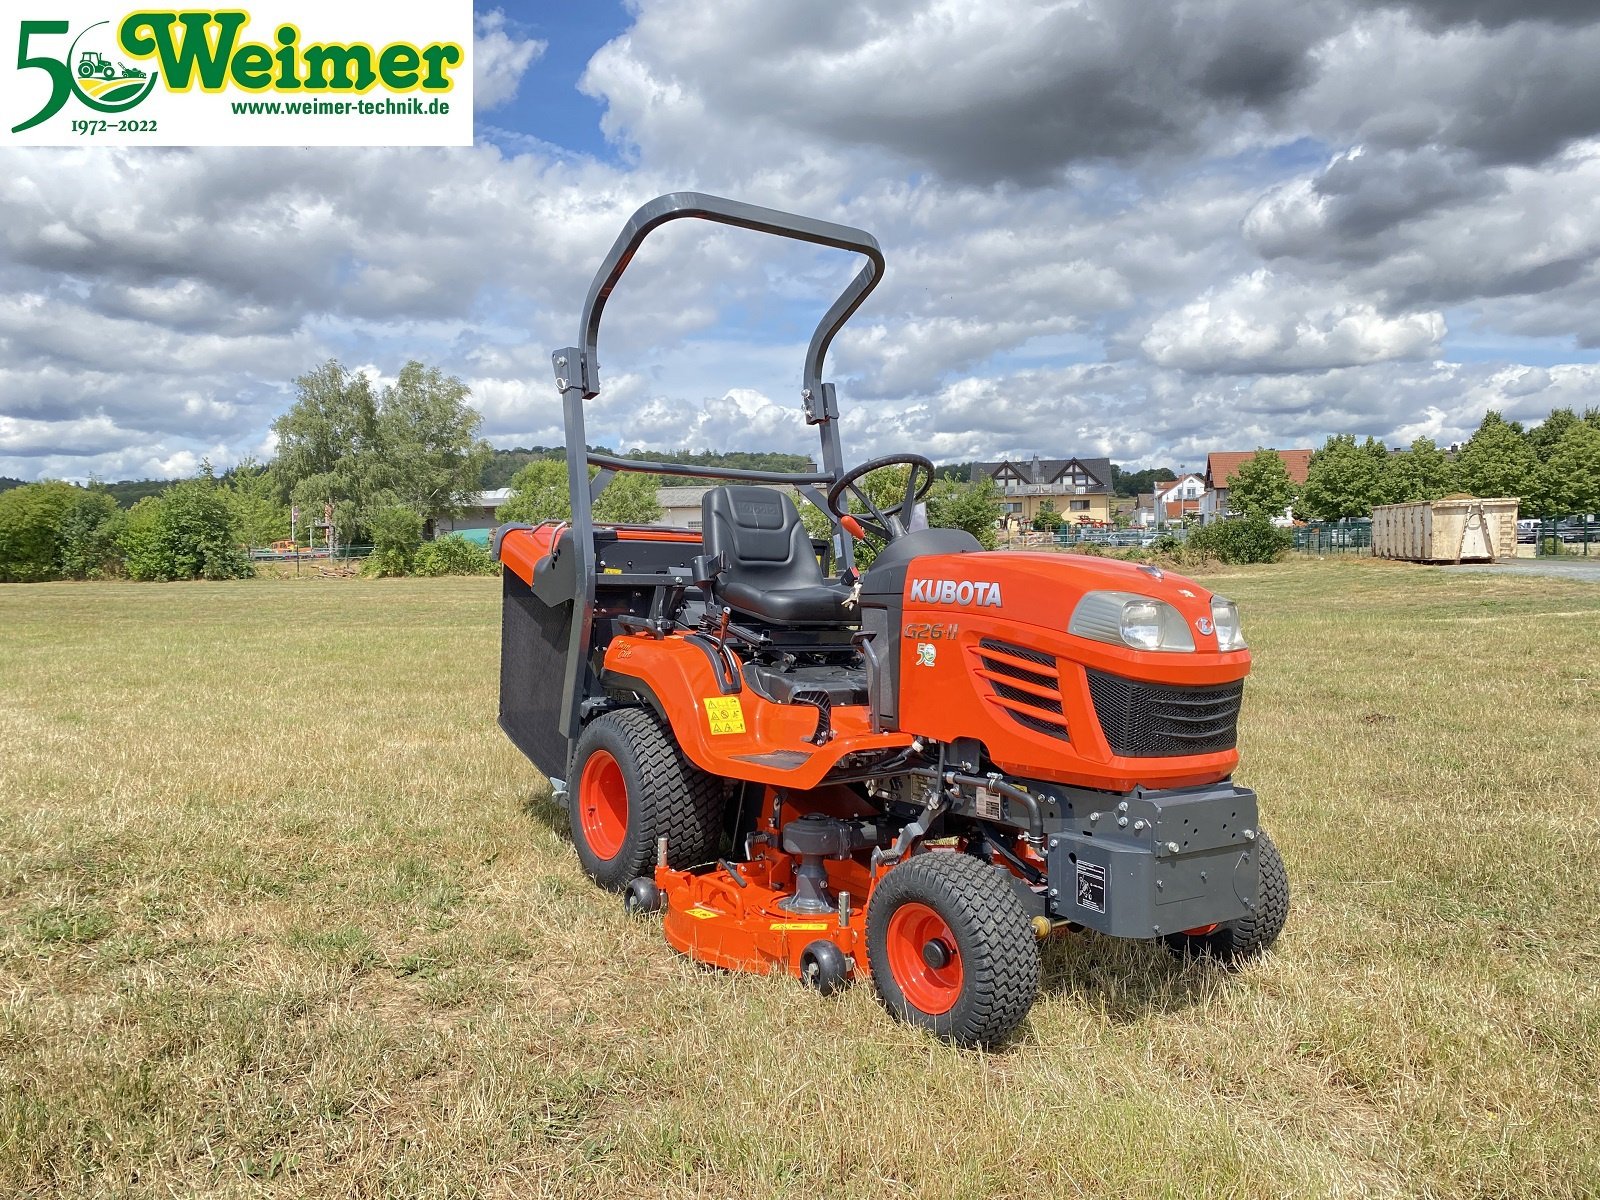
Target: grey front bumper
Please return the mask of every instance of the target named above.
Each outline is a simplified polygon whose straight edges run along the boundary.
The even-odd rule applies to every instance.
[[[1046,846],[1048,874],[1047,914],[1112,936],[1150,938],[1244,917],[1256,907],[1259,874],[1254,846],[1257,827],[1257,798],[1252,791],[1224,783],[1201,788],[1133,792],[1121,797],[1104,796],[1105,808],[1089,809],[1077,800],[1062,827],[1049,834]]]

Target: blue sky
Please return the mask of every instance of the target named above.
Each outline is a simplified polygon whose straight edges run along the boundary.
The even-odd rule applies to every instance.
[[[571,341],[587,281],[628,214],[656,194],[688,187],[861,226],[880,239],[887,277],[836,343],[826,373],[840,387],[848,455],[919,449],[945,461],[1005,455],[1106,456],[1126,465],[1198,465],[1209,450],[1315,446],[1332,433],[1460,441],[1492,407],[1524,422],[1600,400],[1600,9],[1563,0],[1306,0],[1177,0],[1161,22],[1120,0],[865,0],[857,5],[774,5],[768,0],[636,0],[632,3],[478,4],[474,62],[477,145],[459,150],[0,150],[0,476],[82,478],[167,477],[274,452],[270,424],[295,398],[295,378],[331,357],[384,381],[414,357],[464,378],[496,446],[560,441],[548,351]],[[796,392],[810,326],[854,268],[846,254],[800,252],[748,233],[672,227],[651,238],[608,309],[600,343],[605,389],[590,408],[592,439],[623,447],[810,450]]]

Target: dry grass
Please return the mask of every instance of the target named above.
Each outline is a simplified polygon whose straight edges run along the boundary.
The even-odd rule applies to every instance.
[[[1149,946],[1090,941],[1051,944],[1044,994],[1014,1047],[988,1056],[947,1049],[887,1020],[865,987],[825,1002],[786,982],[696,970],[582,878],[538,777],[494,728],[498,585],[489,580],[3,587],[0,602],[0,1195],[632,1196],[1591,1195],[1600,1189],[1599,1055],[1600,589],[1580,584],[1355,563],[1300,563],[1212,577],[1242,603],[1258,660],[1247,703],[1242,780],[1257,788],[1296,887],[1292,920],[1275,956],[1237,977],[1175,963]]]

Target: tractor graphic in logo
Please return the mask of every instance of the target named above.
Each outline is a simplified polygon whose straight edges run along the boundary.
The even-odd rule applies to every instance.
[[[120,77],[126,79],[145,79],[148,73],[137,68],[131,68],[119,63],[116,68],[100,51],[86,50],[81,56],[77,71],[79,78],[87,79],[97,75],[104,80],[109,82],[119,77],[117,68],[120,68]]]
[[[148,98],[160,80],[159,73],[129,66],[114,57],[123,50],[109,21],[97,22],[73,36],[69,22],[62,20],[20,21],[18,47],[19,68],[47,73],[53,83],[49,97],[35,114],[10,128],[12,133],[21,133],[55,117],[72,98],[94,112],[108,116],[124,114]]]

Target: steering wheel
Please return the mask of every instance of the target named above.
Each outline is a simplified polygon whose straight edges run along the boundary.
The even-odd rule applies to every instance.
[[[935,479],[935,466],[930,460],[920,455],[896,454],[870,460],[845,473],[832,486],[826,496],[828,509],[848,532],[857,537],[867,534],[884,543],[904,535],[915,503],[927,495]],[[863,477],[878,469],[900,465],[909,466],[909,472],[902,501],[882,509],[858,483]],[[843,507],[842,499],[846,490],[862,503],[870,515],[851,513]]]

